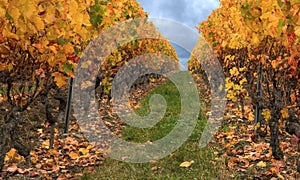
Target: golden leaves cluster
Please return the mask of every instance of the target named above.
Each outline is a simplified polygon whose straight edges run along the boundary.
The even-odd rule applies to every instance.
[[[96,37],[101,32],[117,22],[136,17],[145,17],[146,15],[135,0],[108,1],[82,0],[52,0],[48,1],[40,0],[0,0],[0,40],[1,64],[1,71],[6,70],[13,70],[15,63],[8,57],[13,55],[14,46],[10,45],[13,40],[24,51],[28,52],[28,56],[46,66],[50,66],[57,85],[61,86],[65,85],[66,75],[73,76],[73,71],[80,56],[88,41]],[[98,12],[102,17],[101,21],[97,25],[93,25],[90,20],[91,7],[99,4]]]
[[[213,11],[206,21],[201,22],[198,29],[202,36],[212,48],[217,57],[219,58],[226,72],[226,87],[228,95],[228,99],[236,101],[239,94],[238,91],[243,88],[242,84],[247,83],[242,76],[244,76],[246,71],[251,74],[251,79],[257,79],[257,65],[262,64],[264,71],[277,73],[273,80],[277,82],[283,76],[289,80],[293,79],[298,85],[292,90],[290,100],[290,107],[296,106],[299,92],[300,72],[299,66],[300,64],[300,11],[300,1],[285,0],[238,0],[234,1],[228,0],[220,0],[220,7]],[[191,58],[189,65],[189,69],[196,71],[201,68],[195,59]],[[289,118],[288,107],[281,107],[281,118]],[[265,108],[263,115],[267,120],[271,119],[270,110]],[[248,87],[254,89],[253,84]],[[246,69],[241,71],[241,67]],[[282,88],[285,86],[281,83]]]

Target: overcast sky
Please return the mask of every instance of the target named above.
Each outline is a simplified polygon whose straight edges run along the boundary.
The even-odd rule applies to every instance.
[[[170,19],[186,25],[190,28],[197,33],[195,26],[199,26],[199,23],[204,20],[209,16],[212,10],[219,7],[219,0],[136,0],[142,4],[141,5],[144,9],[144,10],[150,14],[150,18],[159,18]],[[179,47],[181,46],[174,46],[178,55],[180,59],[183,64],[188,60],[189,56],[189,52]],[[178,33],[178,29],[174,28],[174,32],[161,32],[164,34],[168,33],[173,34]],[[182,37],[186,37],[186,33],[185,35],[184,32],[180,32]],[[171,40],[172,43],[172,39]]]
[[[213,9],[216,9],[219,5],[219,1],[217,0],[137,0],[145,10],[145,11],[150,13],[150,17],[163,18],[169,18],[183,23],[193,28],[194,26],[198,26],[199,22],[200,22],[206,19]]]

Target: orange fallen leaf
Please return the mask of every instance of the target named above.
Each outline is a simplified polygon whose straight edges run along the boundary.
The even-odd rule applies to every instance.
[[[282,116],[282,118],[287,119],[285,118],[289,118],[289,113],[287,108],[285,108],[280,111],[280,112]]]
[[[50,140],[48,139],[46,140],[42,143],[42,147],[48,149],[49,149],[50,145]]]
[[[75,159],[79,158],[79,155],[77,153],[73,152],[72,151],[69,155],[71,159]]]
[[[65,140],[65,144],[71,145],[78,146],[79,143],[78,142],[76,139],[71,137],[67,137]]]
[[[7,161],[13,159],[16,154],[16,149],[12,148],[9,152],[6,153],[5,161]]]
[[[280,169],[277,167],[271,167],[270,170],[272,173],[279,173]]]

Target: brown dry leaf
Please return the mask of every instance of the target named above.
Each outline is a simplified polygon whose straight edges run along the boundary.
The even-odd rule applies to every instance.
[[[65,142],[66,144],[78,146],[79,143],[78,142],[75,138],[69,137],[68,136],[65,140]]]
[[[27,173],[29,171],[19,168],[18,169],[18,173],[23,174]]]
[[[18,170],[18,167],[15,165],[11,165],[13,166],[9,166],[6,170],[7,172],[14,173]]]
[[[59,180],[63,180],[67,179],[65,175],[63,174],[62,174],[56,179]]]
[[[159,166],[155,166],[150,169],[152,170],[155,171],[153,170],[158,170],[160,167]]]
[[[52,171],[54,166],[52,163],[43,163],[42,166],[43,169],[48,171]]]
[[[39,174],[38,173],[34,171],[35,172],[31,172],[30,175],[32,177],[37,177]]]

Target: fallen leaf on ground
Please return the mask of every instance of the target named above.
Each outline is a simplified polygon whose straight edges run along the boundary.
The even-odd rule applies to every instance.
[[[260,161],[260,162],[256,164],[256,166],[261,167],[266,167],[267,166],[266,162],[262,161]]]
[[[15,165],[11,165],[13,166],[9,166],[6,170],[7,172],[14,173],[18,170],[18,167]]]
[[[193,160],[191,161],[186,161],[180,164],[180,167],[186,167],[186,168],[191,166],[194,162]]]

